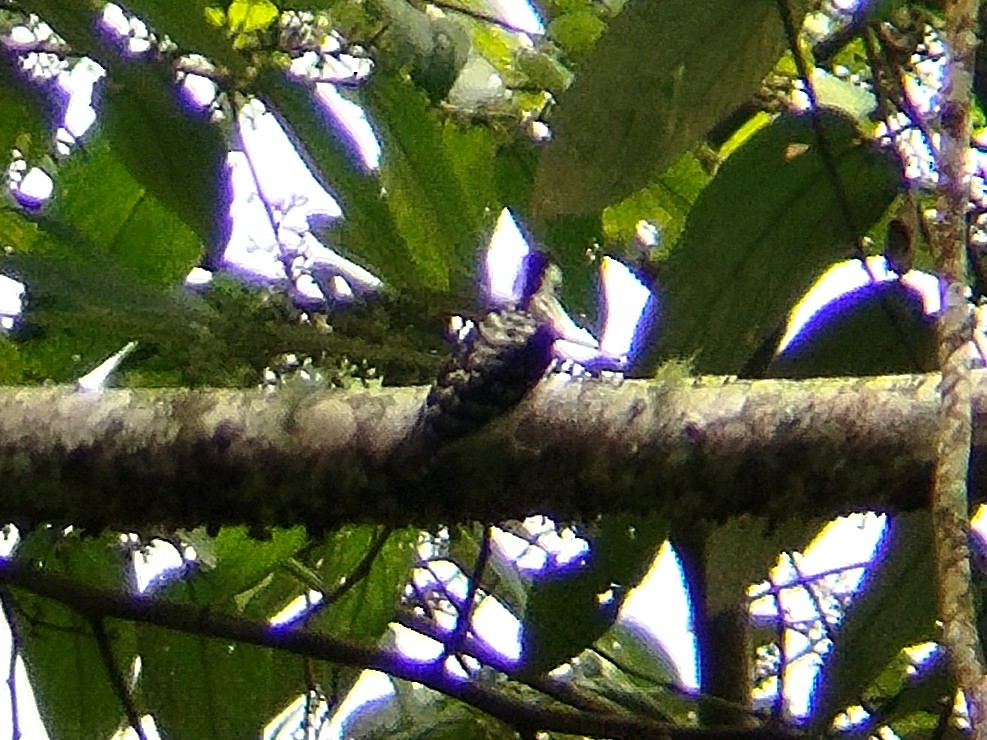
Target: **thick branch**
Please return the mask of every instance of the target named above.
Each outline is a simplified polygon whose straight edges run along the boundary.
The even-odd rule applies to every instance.
[[[0,389],[0,521],[72,523],[96,530],[247,523],[255,526],[306,524],[316,529],[361,521],[428,524],[474,519],[497,521],[538,512],[572,520],[606,511],[657,512],[678,520],[721,519],[743,511],[774,516],[822,516],[863,509],[912,509],[926,506],[935,450],[939,379],[929,375],[801,381],[741,381],[719,378],[666,382],[633,381],[620,386],[556,376],[542,383],[516,411],[484,432],[441,449],[428,464],[406,453],[424,391],[418,388],[298,395],[226,390],[118,390],[90,395],[62,387]],[[987,372],[974,373],[976,415],[972,483],[977,493],[985,480],[982,451],[987,443]]]

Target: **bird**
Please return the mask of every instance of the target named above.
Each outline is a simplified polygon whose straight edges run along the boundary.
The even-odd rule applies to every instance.
[[[452,324],[453,351],[440,368],[427,396],[423,409],[422,422],[427,441],[442,443],[474,432],[515,407],[522,399],[546,374],[553,362],[553,345],[560,336],[560,316],[565,313],[558,298],[563,274],[544,252],[535,249],[524,257],[523,286],[517,301],[493,308],[477,321],[459,319]]]

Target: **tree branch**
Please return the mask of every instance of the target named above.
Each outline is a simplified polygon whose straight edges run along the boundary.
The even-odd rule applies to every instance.
[[[343,665],[376,669],[401,679],[417,682],[478,708],[517,728],[619,738],[667,737],[677,740],[724,738],[791,738],[792,734],[779,730],[714,731],[687,728],[621,715],[604,715],[563,707],[534,706],[480,683],[470,682],[446,673],[443,660],[416,662],[396,652],[366,646],[356,642],[309,631],[274,627],[265,622],[209,612],[197,606],[157,600],[84,585],[14,559],[0,559],[0,582],[62,603],[92,621],[112,618],[153,625],[183,632],[286,651]]]
[[[0,388],[0,520],[31,526],[40,521],[119,531],[242,524],[260,527],[304,524],[317,531],[355,522],[431,525],[441,522],[517,520],[538,513],[575,521],[608,511],[664,514],[674,523],[704,518],[718,521],[743,512],[776,518],[836,515],[856,510],[909,510],[926,507],[935,452],[938,387],[937,375],[796,381],[741,381],[725,378],[625,382],[621,386],[555,376],[543,382],[513,413],[475,435],[444,447],[427,463],[406,454],[425,391],[420,388],[316,392],[306,395],[227,390],[112,390],[90,395],[64,387]],[[987,451],[987,371],[974,372],[975,451]],[[987,479],[987,456],[974,454],[970,490],[980,499]]]
[[[972,436],[971,382],[967,348],[973,333],[972,308],[967,298],[966,269],[966,247],[968,235],[966,212],[970,198],[970,185],[965,166],[970,140],[970,99],[977,37],[976,0],[958,0],[944,4],[946,26],[942,37],[948,51],[938,123],[939,135],[937,202],[938,219],[934,230],[936,270],[944,286],[943,309],[937,321],[938,357],[942,376],[940,422],[937,436],[939,457],[934,478],[932,509],[934,527],[939,619],[942,623],[942,640],[948,655],[951,678],[965,695],[975,738],[987,738],[987,682],[972,597],[970,555],[968,542],[969,524],[968,474]]]

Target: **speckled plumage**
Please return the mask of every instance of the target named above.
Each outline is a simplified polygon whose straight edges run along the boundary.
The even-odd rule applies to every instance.
[[[555,312],[561,310],[556,297],[561,275],[557,267],[544,261],[533,266],[529,282],[535,288],[526,292],[519,306],[508,306],[488,313],[458,338],[452,356],[443,364],[428,394],[423,411],[423,423],[427,440],[434,442],[447,441],[474,431],[513,408],[545,374],[552,360],[552,345],[558,335],[552,319]]]

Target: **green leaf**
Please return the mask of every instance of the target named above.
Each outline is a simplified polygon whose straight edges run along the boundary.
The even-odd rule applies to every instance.
[[[711,614],[736,605],[745,599],[750,585],[764,580],[778,561],[780,553],[806,547],[826,522],[822,520],[794,517],[779,523],[766,518],[743,515],[727,521],[712,530],[706,544],[706,607]]]
[[[219,130],[202,115],[194,116],[182,109],[175,86],[168,77],[168,69],[160,65],[123,62],[113,65],[108,94],[104,97],[101,122],[115,152],[133,176],[144,188],[183,220],[200,238],[204,245],[214,245],[218,242],[220,220],[215,213],[220,193],[220,180],[226,148]]]
[[[201,257],[204,243],[178,216],[134,179],[105,136],[96,136],[86,147],[67,159],[57,170],[58,185],[46,214],[47,218],[71,228],[117,264],[123,266],[143,282],[167,287],[179,284]]]
[[[526,77],[529,85],[545,90],[556,96],[562,93],[571,81],[572,75],[560,62],[551,55],[543,51],[529,50],[523,50],[518,53],[516,60],[516,69]]]
[[[339,727],[341,736],[347,738],[386,738],[390,740],[459,740],[464,737],[473,740],[511,740],[517,737],[516,731],[497,719],[459,700],[451,698],[434,690],[407,681],[392,679],[394,695],[381,701],[365,704],[360,711],[349,714]]]
[[[383,635],[387,626],[393,619],[411,574],[412,567],[418,558],[416,547],[419,539],[419,529],[409,527],[392,532],[372,564],[369,574],[341,597],[336,603],[329,605],[312,620],[312,626],[335,635],[356,638],[377,639]],[[336,585],[340,576],[348,575],[364,555],[376,533],[374,528],[364,526],[343,529],[326,543],[333,553],[321,574],[326,585]]]
[[[444,292],[475,275],[483,235],[496,216],[498,203],[484,203],[491,211],[478,212],[474,198],[480,193],[495,193],[493,161],[485,161],[475,152],[455,152],[447,144],[470,147],[489,152],[488,134],[467,136],[446,135],[444,125],[435,111],[429,109],[426,97],[412,86],[395,76],[376,74],[363,92],[363,100],[382,141],[381,179],[394,220],[408,245],[411,261],[406,267],[421,274],[430,292]],[[454,165],[455,160],[470,157],[477,167],[468,172]]]
[[[590,50],[607,26],[593,10],[580,10],[560,15],[551,21],[547,30],[549,36],[570,53],[579,54]]]
[[[258,737],[264,725],[288,703],[306,690],[304,663],[303,658],[285,652],[191,635],[175,633],[159,628],[142,625],[137,628],[138,643],[142,664],[139,688],[145,704],[153,714],[162,737],[216,739]]]
[[[686,153],[652,183],[618,203],[605,209],[603,216],[603,225],[608,241],[631,245],[636,238],[638,222],[643,218],[659,228],[658,250],[665,251],[676,243],[680,236],[692,205],[710,178],[696,157]]]
[[[726,161],[692,207],[682,238],[660,270],[658,283],[662,292],[659,347],[664,357],[694,357],[697,372],[736,373],[770,334],[782,326],[791,308],[828,265],[851,254],[855,241],[890,206],[900,187],[900,170],[897,158],[865,141],[850,119],[834,111],[820,111],[817,119],[841,189],[835,191],[810,116],[784,116],[760,131]]]
[[[305,689],[303,659],[287,653],[198,636],[176,633],[141,625],[137,631],[142,664],[140,691],[163,733],[176,737],[226,738],[256,736],[266,722]],[[203,608],[260,619],[273,617],[266,591],[281,564],[296,554],[309,541],[304,527],[272,530],[269,540],[252,539],[245,527],[226,527],[214,539],[197,530],[187,535],[199,557],[199,570],[156,591],[157,598],[196,604]]]
[[[944,651],[940,648],[935,654],[917,667],[904,650],[890,663],[876,680],[865,698],[866,704],[871,710],[872,718],[867,724],[872,733],[881,725],[888,725],[901,737],[916,737],[915,731],[922,726],[929,731],[928,719],[941,716],[945,707],[952,702],[950,683]]]
[[[626,620],[622,620],[615,623],[600,639],[597,644],[607,657],[615,660],[618,667],[630,674],[642,678],[647,677],[655,687],[670,684],[682,684],[681,679],[673,658],[667,651],[662,643],[649,632]]]
[[[197,298],[148,286],[101,250],[96,248],[79,232],[43,217],[37,225],[12,212],[0,215],[0,228],[8,224],[19,230],[12,246],[21,248],[0,261],[4,269],[28,285],[28,298],[19,336],[19,346],[26,378],[36,381],[48,379],[67,382],[85,373],[129,340],[141,342],[140,354],[171,347],[187,357],[194,348],[189,345],[190,333],[199,331],[206,309]]]
[[[232,47],[227,29],[207,22],[209,8],[226,6],[224,0],[183,0],[179,3],[172,0],[129,0],[126,4],[127,9],[149,24],[155,32],[169,36],[183,52],[200,53],[213,62],[226,68],[235,75],[246,73],[248,58]]]
[[[35,158],[38,154],[47,154],[48,138],[48,121],[52,116],[52,107],[36,86],[30,85],[23,74],[16,68],[13,55],[4,51],[0,53],[0,151],[7,153],[17,147],[25,157]]]
[[[666,523],[653,519],[646,520],[622,516],[606,516],[590,527],[589,536],[591,550],[582,564],[535,576],[526,601],[522,637],[523,674],[539,675],[571,659],[596,642],[613,623],[624,594],[643,577],[667,533]]]
[[[225,148],[219,130],[202,115],[194,117],[181,108],[171,71],[166,65],[142,60],[126,59],[101,36],[98,27],[98,15],[89,3],[65,3],[60,0],[32,0],[25,6],[47,20],[73,46],[75,53],[92,55],[108,68],[109,75],[102,103],[101,125],[111,140],[114,151],[140,184],[187,223],[199,236],[204,244],[211,245],[218,239],[217,220],[214,215]],[[166,0],[165,4],[173,9],[167,15],[177,31],[192,28],[211,31],[200,14],[190,13],[189,3],[176,4]],[[151,20],[150,11],[161,8],[159,2],[147,0],[140,8],[131,7],[144,20]],[[224,43],[226,50],[242,65],[243,57]],[[193,0],[204,11],[206,4]],[[172,28],[158,30],[172,35]],[[228,62],[213,56],[214,61]],[[205,49],[188,49],[207,53]]]
[[[562,96],[551,122],[555,136],[540,160],[533,198],[533,211],[542,219],[559,214],[596,211],[643,187],[680,155],[700,142],[706,131],[751,95],[786,47],[775,0],[750,0],[739,6],[734,0],[709,0],[698,4],[689,0],[632,0],[611,23],[584,61],[572,87]],[[805,3],[799,2],[794,13],[796,24],[800,24]]]
[[[930,515],[925,511],[897,515],[889,524],[876,558],[870,567],[860,594],[855,598],[835,631],[834,644],[824,661],[813,703],[812,726],[816,732],[828,729],[835,714],[847,707],[859,703],[865,689],[873,683],[903,647],[936,639],[936,589],[934,579],[932,531]]]
[[[813,317],[793,343],[771,363],[766,374],[770,377],[801,378],[807,377],[880,375],[911,372],[932,372],[937,368],[935,330],[935,317],[924,313],[922,297],[897,281],[863,287],[843,296],[823,309],[820,315]]]
[[[273,529],[268,540],[259,540],[249,535],[245,526],[223,528],[215,538],[208,537],[201,529],[187,535],[200,560],[200,570],[188,578],[175,581],[157,595],[170,600],[187,601],[219,609],[238,610],[254,616],[269,618],[272,613],[259,613],[252,601],[269,576],[283,563],[296,554],[309,541],[305,529],[301,526],[290,529]]]
[[[113,689],[88,620],[65,606],[15,589],[13,595],[18,615],[18,627],[23,657],[40,712],[50,736],[59,738],[108,737],[119,728],[125,711]],[[83,537],[76,532],[65,536],[46,528],[27,533],[17,547],[16,556],[42,565],[45,569],[90,584],[118,589],[126,589],[126,561],[117,536]],[[118,669],[126,676],[136,655],[133,624],[113,621],[107,627]]]
[[[250,33],[266,29],[275,22],[279,15],[278,7],[268,0],[233,0],[228,8],[227,15],[231,29],[237,32]]]

